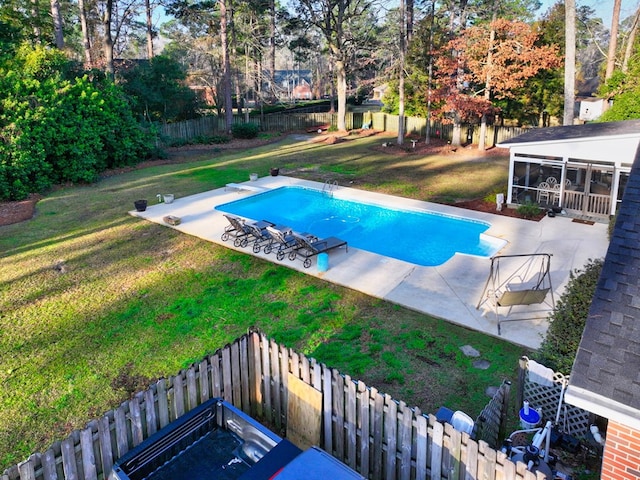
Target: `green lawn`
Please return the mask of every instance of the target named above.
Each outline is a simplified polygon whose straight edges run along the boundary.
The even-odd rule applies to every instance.
[[[336,179],[342,185],[434,201],[476,198],[506,186],[508,157],[468,158],[453,155],[435,156],[397,155],[372,148],[385,141],[376,136],[329,145],[293,142],[289,140],[244,151],[211,151],[170,163],[110,176],[91,186],[67,186],[52,192],[39,202],[34,219],[0,229],[0,471],[59,439],[115,406],[156,378],[171,375],[256,326],[269,336],[427,412],[435,412],[441,404],[476,416],[487,401],[485,388],[516,377],[517,359],[526,352],[521,348],[364,295],[242,253],[231,250],[128,215],[136,198],[154,200],[157,193],[174,193],[178,198],[248,179],[250,171],[266,176],[271,166],[279,166],[284,174],[317,180]],[[476,370],[458,348],[467,343],[476,348],[492,364],[488,370]]]

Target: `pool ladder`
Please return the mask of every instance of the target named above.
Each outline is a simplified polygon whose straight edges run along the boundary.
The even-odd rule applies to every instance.
[[[337,180],[326,180],[324,184],[321,192],[329,196],[333,196],[333,191],[338,188],[338,184]]]

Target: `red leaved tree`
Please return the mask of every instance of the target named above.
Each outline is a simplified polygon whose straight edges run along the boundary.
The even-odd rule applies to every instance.
[[[562,65],[558,45],[536,45],[538,34],[526,23],[501,19],[497,19],[486,24],[469,27],[446,45],[446,55],[440,55],[436,62],[437,68],[436,78],[439,85],[436,95],[438,96],[441,116],[454,124],[454,136],[456,132],[455,125],[464,122],[474,122],[480,120],[482,124],[479,149],[484,149],[484,141],[487,117],[496,113],[496,109],[492,106],[491,99],[513,97],[518,90],[524,86],[526,80],[544,69],[556,68]],[[460,138],[454,137],[452,144],[460,144]]]

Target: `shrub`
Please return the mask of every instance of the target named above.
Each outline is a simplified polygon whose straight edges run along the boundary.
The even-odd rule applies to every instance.
[[[0,155],[3,160],[3,167],[0,171],[0,199],[21,200],[31,193],[44,191],[56,183],[74,182],[92,182],[104,169],[134,164],[149,155],[151,147],[147,137],[133,117],[126,97],[118,86],[106,79],[84,76],[67,78],[71,69],[63,53],[39,47],[22,47],[14,64],[8,63],[0,84],[0,109],[2,113],[0,135]]]
[[[536,355],[536,360],[553,369],[568,375],[571,371],[574,359],[580,342],[591,303],[602,268],[603,260],[590,260],[583,270],[576,270],[570,273],[570,279],[565,291],[557,302],[555,310],[549,317],[550,323],[547,333]]]
[[[528,219],[533,218],[540,214],[542,209],[536,204],[531,202],[527,202],[521,205],[516,209],[517,213],[523,218]]]
[[[232,127],[232,137],[240,139],[252,139],[257,137],[259,132],[259,126],[254,123],[244,123],[240,124],[234,124]]]

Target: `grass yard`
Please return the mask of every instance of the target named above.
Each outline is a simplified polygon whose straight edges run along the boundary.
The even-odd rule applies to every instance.
[[[248,255],[239,253],[128,215],[135,199],[146,198],[152,203],[158,193],[174,193],[178,198],[246,180],[251,172],[267,175],[270,167],[279,166],[283,174],[316,180],[335,179],[343,185],[430,201],[452,201],[482,197],[507,186],[508,156],[400,154],[378,148],[385,139],[375,136],[332,144],[300,142],[287,138],[277,143],[241,150],[206,149],[172,154],[172,162],[109,176],[91,186],[66,186],[48,194],[38,203],[36,217],[26,222],[0,227],[0,462],[0,472],[106,412],[155,379],[175,373],[257,326],[271,337],[427,412],[435,412],[440,405],[464,410],[474,418],[488,401],[485,390],[506,378],[516,381],[517,358],[529,352],[512,344],[432,318]],[[474,369],[459,347],[472,344],[491,365],[487,370]]]

